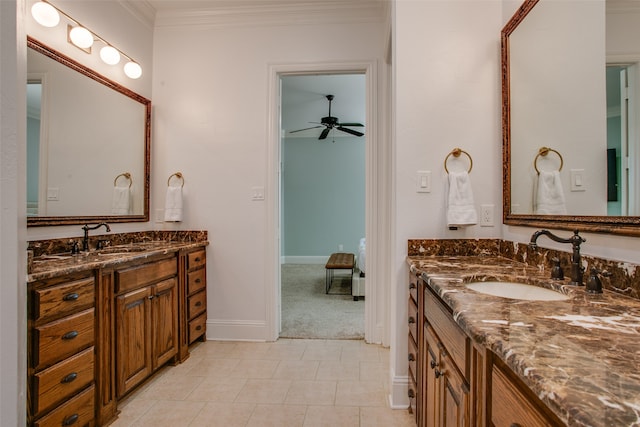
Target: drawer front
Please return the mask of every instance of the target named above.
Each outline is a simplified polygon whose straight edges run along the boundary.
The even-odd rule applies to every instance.
[[[468,379],[469,367],[468,363],[469,359],[470,344],[469,340],[465,334],[454,321],[451,314],[430,290],[425,289],[425,316],[439,338],[444,344],[447,351],[466,379]]]
[[[191,319],[195,317],[200,314],[206,310],[206,292],[200,292],[194,295],[193,295],[188,298],[188,318]]]
[[[48,318],[58,317],[95,305],[95,282],[93,277],[88,277],[83,279],[45,288],[34,290],[34,321],[45,320]]]
[[[187,268],[190,270],[200,267],[206,264],[206,249],[195,251],[187,254]]]
[[[177,275],[177,258],[168,259],[142,265],[120,270],[115,272],[116,292],[118,293],[123,291],[130,290],[155,282]]]
[[[194,319],[189,322],[189,344],[190,344],[206,332],[206,313],[203,314]]]
[[[206,269],[203,268],[187,273],[187,290],[188,296],[206,287]]]
[[[36,327],[34,331],[35,339],[34,365],[36,369],[40,369],[63,359],[94,343],[94,309],[92,308],[87,310],[41,326]]]
[[[418,309],[416,304],[414,300],[409,297],[408,312],[408,324],[410,333],[413,337],[413,340],[417,342],[418,338],[417,328],[418,318]]]
[[[33,412],[38,413],[61,401],[65,400],[70,396],[90,384],[94,379],[94,346],[90,348],[34,375],[34,394],[37,398],[33,403],[34,405]]]
[[[494,365],[492,372],[491,401],[491,418],[492,424],[496,427],[503,427],[522,426],[533,427],[552,426],[554,424],[546,420],[524,394],[519,391],[515,384],[510,381],[503,372]]]
[[[418,291],[418,279],[416,275],[412,273],[410,275],[409,292],[410,296],[416,303],[417,305],[418,297],[417,293]]]
[[[408,362],[410,374],[413,378],[414,381],[417,381],[417,366],[418,352],[416,344],[409,336],[408,345]]]
[[[409,405],[410,413],[414,414],[414,418],[415,418],[417,422],[417,385],[410,379],[408,387],[408,391]]]
[[[94,386],[91,387],[79,394],[56,409],[44,417],[34,423],[34,427],[86,426],[84,425],[93,425],[94,417]]]

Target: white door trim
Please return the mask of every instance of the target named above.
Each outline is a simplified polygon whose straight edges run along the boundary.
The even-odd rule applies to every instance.
[[[280,296],[280,250],[279,237],[280,205],[279,182],[280,154],[280,77],[286,75],[354,73],[363,73],[366,77],[366,112],[367,136],[365,152],[366,162],[366,207],[365,232],[367,239],[367,264],[375,268],[367,268],[365,310],[365,341],[375,343],[382,343],[385,331],[384,324],[385,314],[388,310],[388,298],[383,297],[386,287],[382,286],[383,281],[377,271],[385,271],[376,267],[384,264],[378,255],[384,252],[376,249],[384,233],[380,229],[378,215],[379,198],[378,161],[379,132],[378,91],[377,60],[370,61],[275,64],[269,65],[268,122],[268,143],[267,188],[271,196],[267,198],[266,253],[267,259],[265,265],[265,303],[268,340],[276,340],[279,334],[280,316],[279,302]]]

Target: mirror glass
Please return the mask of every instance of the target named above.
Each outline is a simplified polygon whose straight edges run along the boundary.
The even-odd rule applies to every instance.
[[[640,234],[640,108],[636,105],[640,99],[640,7],[632,2],[620,0],[590,0],[571,2],[548,0],[527,0],[502,31],[503,109],[503,150],[505,170],[504,224],[540,226],[628,234]]]
[[[149,182],[150,116],[151,104],[149,100],[98,74],[36,40],[29,38],[27,61],[27,202],[28,226],[78,224],[97,221],[120,222],[148,221]]]

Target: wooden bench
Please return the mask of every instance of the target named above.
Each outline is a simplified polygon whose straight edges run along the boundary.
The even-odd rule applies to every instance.
[[[353,273],[355,266],[355,255],[351,253],[333,253],[329,258],[325,266],[326,272],[326,278],[325,291],[328,295],[332,282],[333,278],[334,270],[350,270],[350,280],[351,288],[353,285]]]

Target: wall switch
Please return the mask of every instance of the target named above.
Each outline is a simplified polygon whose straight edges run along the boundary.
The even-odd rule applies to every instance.
[[[416,190],[416,192],[421,193],[426,193],[431,192],[431,171],[417,171]]]
[[[343,244],[339,244],[338,247],[338,249],[341,253],[344,249]]]
[[[251,192],[251,200],[254,201],[264,201],[265,199],[264,191],[264,187],[252,187]]]
[[[485,227],[494,226],[494,204],[485,204],[481,205],[479,222],[480,226]]]
[[[47,189],[47,200],[50,201],[59,201],[59,188],[53,188],[51,187]]]
[[[571,191],[574,192],[586,191],[586,177],[584,169],[571,169],[570,173],[571,187]]]

